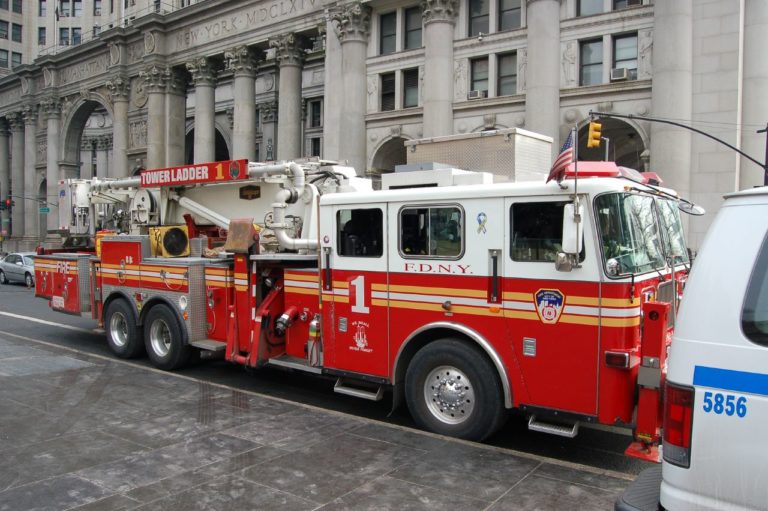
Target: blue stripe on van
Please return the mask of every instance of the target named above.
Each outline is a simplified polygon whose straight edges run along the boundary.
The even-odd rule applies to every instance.
[[[702,366],[695,366],[693,382],[694,386],[702,386],[731,391],[736,392],[747,393],[768,396],[768,374],[747,372],[724,369]]]

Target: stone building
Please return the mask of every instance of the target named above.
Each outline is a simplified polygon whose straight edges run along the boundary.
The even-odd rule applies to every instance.
[[[604,152],[583,147],[590,110],[629,115],[633,118],[604,120],[602,135],[610,139],[609,158],[627,166],[659,172],[667,184],[714,213],[723,193],[763,183],[763,169],[723,146],[685,130],[644,120],[648,116],[679,120],[710,133],[762,161],[765,137],[754,132],[768,121],[768,70],[760,59],[768,38],[768,3],[761,0],[405,0],[337,1],[317,0],[0,0],[0,73],[10,73],[0,79],[0,197],[16,196],[11,214],[2,213],[2,227],[11,237],[3,248],[32,247],[56,228],[57,180],[68,177],[127,176],[139,168],[235,158],[278,160],[314,155],[350,162],[361,174],[387,172],[406,159],[404,140],[517,126],[553,136],[558,147],[573,125],[579,128],[582,159],[601,159]],[[688,224],[690,244],[697,248],[712,214]],[[41,202],[48,202],[51,214],[39,215]]]

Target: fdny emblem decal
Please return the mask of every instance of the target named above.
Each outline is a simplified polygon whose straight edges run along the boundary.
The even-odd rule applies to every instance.
[[[564,305],[564,296],[559,290],[549,289],[542,289],[535,293],[535,299],[537,312],[542,322],[549,324],[554,324],[558,322]]]
[[[350,346],[349,350],[367,353],[371,353],[373,350],[369,347],[367,335],[367,328],[369,327],[368,323],[361,321],[356,321],[351,324],[355,327],[355,331],[353,338],[355,342],[355,346]]]

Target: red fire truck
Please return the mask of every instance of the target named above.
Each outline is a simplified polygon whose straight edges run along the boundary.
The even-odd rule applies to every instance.
[[[449,169],[415,171],[407,176],[383,176],[382,189],[374,191],[369,180],[357,177],[352,169],[323,162],[264,164],[234,161],[143,171],[139,178],[76,180],[61,182],[62,225],[74,243],[96,236],[98,225],[109,223],[113,233],[99,233],[97,251],[50,254],[36,258],[36,291],[54,310],[93,317],[105,330],[110,349],[121,358],[147,355],[158,369],[180,369],[197,350],[249,367],[274,366],[336,378],[336,392],[378,401],[390,389],[396,407],[403,399],[420,427],[451,436],[481,441],[502,426],[508,409],[518,408],[528,416],[530,429],[573,437],[581,422],[634,428],[637,441],[627,453],[651,459],[657,457],[660,393],[675,308],[688,274],[689,262],[679,210],[691,211],[692,205],[638,173],[609,162],[579,162],[578,171],[570,166],[562,182],[491,183],[490,175]]]

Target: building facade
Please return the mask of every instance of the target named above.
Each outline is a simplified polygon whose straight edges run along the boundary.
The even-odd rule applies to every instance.
[[[707,132],[762,161],[766,139],[755,132],[768,120],[768,73],[760,58],[768,38],[768,3],[760,0],[381,0],[362,2],[318,0],[42,0],[28,1],[0,0],[0,72],[9,72],[0,81],[0,197],[14,196],[15,207],[1,215],[6,249],[37,244],[57,228],[57,180],[68,177],[127,176],[138,168],[237,158],[274,161],[312,155],[350,163],[361,173],[376,175],[406,161],[405,140],[520,126],[554,137],[556,150],[574,125],[579,131],[581,159],[603,159],[606,148],[586,150],[585,139],[590,110],[630,116],[603,121],[608,158],[630,167],[658,172],[668,185],[715,213],[723,193],[763,183],[763,169],[726,147],[682,129],[647,121],[649,116],[682,122]],[[689,244],[698,247],[712,214],[689,223]]]

